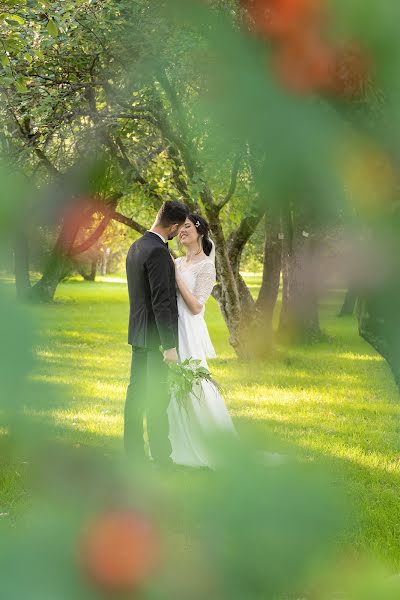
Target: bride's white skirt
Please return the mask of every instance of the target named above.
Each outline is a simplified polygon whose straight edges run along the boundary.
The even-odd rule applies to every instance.
[[[194,467],[216,467],[207,440],[219,433],[232,432],[234,436],[238,436],[228,410],[217,387],[211,382],[204,380],[194,388],[183,406],[174,398],[171,399],[168,410],[169,426],[169,436],[172,448],[171,457],[174,463]],[[208,369],[206,359],[216,356],[204,318],[204,311],[198,315],[192,315],[188,310],[182,299],[178,297],[179,321],[179,357],[181,361],[190,358],[201,360],[201,365]]]
[[[208,442],[211,437],[223,432],[231,432],[236,435],[235,429],[222,397],[214,384],[208,381],[204,381],[197,385],[195,390],[188,398],[184,406],[177,402],[175,398],[172,398],[168,409],[170,431],[169,435],[172,448],[172,453],[171,457],[174,463],[194,467],[214,467],[215,463]]]

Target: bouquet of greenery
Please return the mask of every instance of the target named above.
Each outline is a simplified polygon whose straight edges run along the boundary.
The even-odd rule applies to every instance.
[[[197,389],[201,389],[199,384],[203,381],[208,381],[212,383],[216,386],[217,385],[212,378],[210,373],[205,367],[201,366],[201,360],[189,358],[180,363],[168,363],[169,375],[168,379],[170,394],[175,397],[177,401],[183,408],[187,409],[187,398],[191,392],[200,402],[200,397],[196,395]]]

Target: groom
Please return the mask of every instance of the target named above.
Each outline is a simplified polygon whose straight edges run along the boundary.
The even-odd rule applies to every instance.
[[[144,459],[143,428],[143,416],[146,415],[148,436],[152,458],[162,466],[170,463],[171,446],[168,436],[168,420],[167,411],[169,400],[167,381],[167,362],[177,362],[178,326],[178,316],[174,264],[168,249],[168,240],[174,239],[189,213],[185,205],[177,201],[167,201],[162,206],[151,229],[133,244],[128,251],[126,266],[130,304],[128,343],[132,345],[132,355],[131,374],[126,396],[124,426],[124,444],[127,455],[137,460]],[[163,349],[163,355],[160,350],[161,345]]]

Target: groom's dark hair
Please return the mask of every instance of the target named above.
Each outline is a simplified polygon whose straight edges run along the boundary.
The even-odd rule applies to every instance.
[[[184,223],[189,213],[188,209],[182,202],[176,201],[166,201],[162,206],[157,215],[156,224],[164,227],[168,227],[174,224],[179,224]]]

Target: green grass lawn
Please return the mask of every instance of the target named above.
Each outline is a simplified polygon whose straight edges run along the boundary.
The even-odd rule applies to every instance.
[[[385,362],[358,336],[355,318],[336,318],[343,294],[334,290],[321,304],[321,322],[328,340],[315,345],[292,348],[280,348],[274,357],[262,363],[239,363],[229,345],[227,331],[215,301],[211,298],[207,307],[207,320],[218,357],[210,365],[214,376],[222,385],[226,401],[239,431],[245,431],[248,423],[255,423],[265,434],[265,448],[269,447],[270,436],[290,444],[301,459],[317,461],[333,471],[356,506],[359,514],[348,541],[358,551],[373,551],[397,570],[400,566],[400,407],[399,396]],[[46,411],[46,418],[53,424],[56,435],[67,444],[98,447],[108,454],[122,449],[123,405],[130,364],[130,347],[126,344],[128,307],[126,283],[118,280],[92,283],[73,281],[59,285],[55,305],[32,307],[32,311],[39,324],[41,341],[36,351],[41,360],[33,376],[35,380],[52,384],[63,392]],[[3,474],[0,511],[10,511],[18,501],[13,495],[18,488],[14,475]],[[259,284],[259,277],[246,277],[254,292]]]

